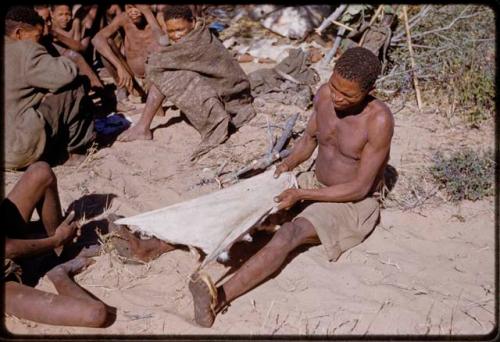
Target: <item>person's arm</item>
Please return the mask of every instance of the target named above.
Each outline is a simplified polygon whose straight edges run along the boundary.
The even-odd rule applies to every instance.
[[[393,121],[392,116],[388,110],[377,113],[371,120],[368,125],[368,140],[361,153],[360,164],[356,176],[352,181],[345,183],[318,189],[290,189],[277,196],[276,201],[280,202],[279,209],[285,209],[289,208],[298,201],[305,200],[324,202],[348,202],[360,200],[366,197],[371,188],[376,177],[381,167],[386,160],[389,153],[391,140],[393,133]]]
[[[156,18],[151,10],[150,5],[146,5],[136,4],[135,6],[140,10],[145,17],[146,20],[152,29],[154,38],[157,43],[162,46],[167,46],[169,41],[168,36],[161,28]]]
[[[66,32],[65,31],[58,28],[56,28],[52,26],[51,29],[51,33],[54,38],[55,39],[60,43],[61,43],[68,48],[78,52],[82,52],[85,51],[85,46],[78,40],[73,39],[73,37],[68,36]]]
[[[125,12],[114,18],[110,24],[99,31],[91,41],[98,52],[104,57],[116,68],[118,76],[117,83],[118,87],[126,87],[130,91],[133,85],[132,76],[127,70],[120,60],[115,54],[107,41],[121,28],[124,27],[125,23],[128,18]]]
[[[6,238],[5,243],[5,258],[11,258],[26,257],[44,253],[66,244],[74,238],[77,232],[77,224],[73,219],[75,215],[72,211],[61,224],[56,229],[53,236],[41,239],[14,239]]]
[[[73,81],[78,74],[78,70],[76,64],[66,57],[52,57],[43,46],[39,44],[33,44],[27,52],[25,56],[25,77],[29,85],[38,88],[47,89],[52,92],[54,92]]]

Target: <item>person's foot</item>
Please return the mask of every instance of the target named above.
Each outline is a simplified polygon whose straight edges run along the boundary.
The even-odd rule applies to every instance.
[[[210,278],[208,275],[197,272],[190,276],[189,289],[193,297],[194,315],[195,322],[202,327],[210,327],[213,325],[215,318],[215,309],[217,305],[217,291]]]
[[[136,126],[132,126],[123,132],[118,136],[117,140],[121,142],[128,142],[138,140],[151,140],[153,139],[153,135],[151,130],[149,129],[145,130]]]
[[[119,255],[130,260],[138,260],[144,262],[148,262],[156,258],[162,254],[174,249],[176,247],[154,237],[146,240],[141,239],[133,234],[133,233],[123,226],[114,225],[111,218],[108,226],[109,232],[113,235],[110,241],[113,246]]]
[[[62,276],[71,276],[79,273],[86,269],[89,266],[95,262],[94,260],[84,257],[78,257],[62,264],[58,265],[53,268],[47,273],[47,277],[53,282],[58,280]]]

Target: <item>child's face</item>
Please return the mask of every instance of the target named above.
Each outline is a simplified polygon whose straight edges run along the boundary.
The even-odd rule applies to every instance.
[[[128,16],[132,21],[134,24],[138,24],[142,21],[142,17],[143,17],[142,13],[137,7],[130,5],[125,5],[125,9]]]
[[[177,18],[173,19],[170,19],[165,22],[169,39],[171,41],[174,43],[178,42],[179,40],[193,30],[194,26],[194,21],[189,21],[185,19],[181,18]]]
[[[63,29],[67,29],[68,25],[72,18],[71,10],[70,10],[69,6],[65,5],[57,5],[53,11],[51,13],[52,23],[59,27]]]
[[[368,92],[363,90],[358,82],[346,79],[334,71],[328,83],[331,99],[335,109],[341,111],[349,109],[359,104],[363,101],[366,96]]]

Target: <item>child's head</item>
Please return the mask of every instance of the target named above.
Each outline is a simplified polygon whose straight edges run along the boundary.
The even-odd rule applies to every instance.
[[[41,17],[47,22],[50,17],[50,12],[49,5],[42,4],[40,5],[34,5],[33,7],[34,9],[38,14]]]
[[[144,17],[141,11],[136,7],[134,5],[126,4],[125,7],[125,11],[133,23],[137,25],[141,23],[143,21]]]
[[[195,20],[191,11],[188,6],[170,6],[164,9],[164,19],[168,34],[169,40],[175,43],[185,36],[193,30],[195,25]]]
[[[357,47],[346,50],[344,53],[337,61],[329,81],[329,86],[334,106],[336,110],[345,110],[355,106],[362,102],[370,91],[374,89],[375,82],[381,71],[381,64],[378,58],[370,50],[360,47]]]
[[[52,24],[57,27],[61,29],[67,29],[70,22],[71,22],[72,18],[72,14],[70,6],[63,4],[57,4],[51,6],[50,17],[51,15]]]
[[[38,43],[43,33],[44,21],[33,8],[24,6],[13,6],[7,12],[5,18],[5,34],[11,38],[18,40],[30,40]]]

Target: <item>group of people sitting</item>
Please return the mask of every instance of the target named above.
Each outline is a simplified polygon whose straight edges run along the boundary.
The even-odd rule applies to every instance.
[[[90,90],[98,94],[104,86],[94,68],[98,59],[115,80],[117,104],[129,93],[145,100],[144,111],[137,123],[122,133],[117,140],[153,139],[150,125],[155,115],[161,115],[166,99],[180,109],[201,136],[201,142],[191,157],[195,159],[226,140],[230,132],[249,122],[255,115],[248,77],[199,15],[199,6],[141,5],[111,5],[71,6],[59,4],[50,6],[11,7],[5,17],[4,71],[5,169],[26,170],[22,176],[0,205],[0,217],[5,226],[5,313],[39,322],[58,325],[104,327],[112,324],[115,316],[114,310],[78,286],[71,277],[90,265],[100,249],[96,246],[75,251],[78,228],[72,211],[64,219],[58,193],[57,180],[49,164],[77,161],[96,137]],[[279,210],[299,210],[292,221],[283,222],[268,244],[252,257],[226,282],[216,288],[209,274],[195,273],[190,277],[189,288],[193,297],[195,322],[201,326],[211,327],[218,311],[274,274],[294,249],[305,244],[324,244],[329,261],[337,260],[342,253],[361,242],[374,229],[379,217],[379,195],[383,185],[383,174],[388,161],[394,125],[392,114],[386,105],[371,95],[381,68],[379,59],[366,48],[357,47],[347,50],[337,61],[329,81],[320,87],[314,98],[313,108],[306,130],[294,146],[290,155],[277,166],[275,176],[293,169],[312,156],[314,149],[319,148],[311,183],[296,189],[288,189],[275,197]],[[27,273],[23,262],[45,254],[56,255],[57,263],[45,273],[59,294],[42,292],[22,282]],[[114,228],[127,242],[130,256],[142,260],[149,260],[174,248],[166,242],[153,238],[147,240],[139,238],[124,227]],[[30,220],[35,208],[45,231],[35,237]]]
[[[201,136],[200,146],[191,154],[193,160],[225,140],[233,126],[236,130],[255,116],[248,78],[239,65],[209,29],[202,18],[196,19],[188,6],[165,6],[155,15],[149,5],[80,6],[76,9],[64,4],[47,6],[12,7],[5,18],[5,106],[7,132],[5,163],[8,169],[22,169],[37,160],[64,161],[74,162],[96,138],[93,122],[95,111],[88,95],[92,91],[108,100],[110,95],[103,91],[103,84],[93,67],[100,62],[114,79],[117,88],[113,95],[118,107],[125,105],[128,94],[142,98],[146,103],[141,117],[137,123],[118,137],[119,142],[153,138],[150,126],[154,116],[163,114],[163,105],[166,99],[180,109]]]

